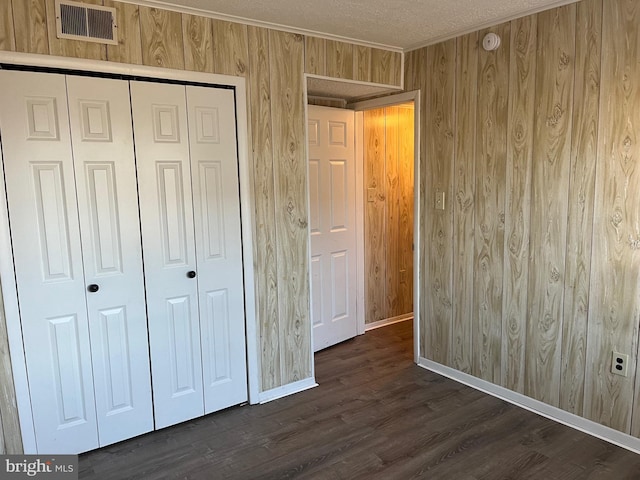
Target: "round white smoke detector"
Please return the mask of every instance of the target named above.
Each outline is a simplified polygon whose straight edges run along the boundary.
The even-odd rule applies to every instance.
[[[492,51],[497,49],[501,45],[501,40],[500,36],[494,33],[487,33],[484,37],[482,42],[483,48],[487,51]]]

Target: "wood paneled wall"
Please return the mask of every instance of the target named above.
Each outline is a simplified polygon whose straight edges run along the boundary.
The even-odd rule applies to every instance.
[[[327,40],[315,37],[305,37],[305,73],[359,81],[401,86],[402,76],[402,53],[362,46],[331,40]]]
[[[364,245],[365,255],[365,324],[395,317],[413,312],[413,218],[414,144],[414,110],[412,106],[394,106],[364,111],[364,184],[366,192],[365,205]]]
[[[636,0],[585,0],[510,22],[405,54],[405,89],[422,89],[420,205],[422,209],[420,257],[421,279],[421,352],[422,356],[635,436],[640,436],[640,370],[637,366],[640,322],[640,62],[640,3]],[[621,377],[610,373],[613,350],[629,355],[629,377]],[[497,51],[486,52],[477,44],[489,30],[500,34],[503,43]],[[434,211],[434,194],[441,189],[446,193],[445,212]]]
[[[311,376],[309,297],[309,278],[306,158],[304,105],[304,72],[311,72],[329,76],[400,85],[402,54],[287,33],[202,17],[108,0],[87,0],[92,3],[116,7],[119,30],[119,45],[108,45],[56,39],[54,0],[2,0],[0,4],[0,50],[45,54],[247,77],[249,132],[253,159],[254,247],[256,305],[260,339],[261,391],[266,391]],[[0,452],[20,453],[22,448],[17,421],[15,398],[7,354],[8,349],[2,315],[0,333]]]

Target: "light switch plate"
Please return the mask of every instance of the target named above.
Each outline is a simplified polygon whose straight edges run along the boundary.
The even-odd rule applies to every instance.
[[[376,189],[371,187],[369,188],[367,188],[367,202],[373,202],[375,201],[376,193]]]
[[[441,210],[441,211],[445,210],[445,192],[443,191],[436,191],[435,200],[435,207],[433,207],[437,210]]]

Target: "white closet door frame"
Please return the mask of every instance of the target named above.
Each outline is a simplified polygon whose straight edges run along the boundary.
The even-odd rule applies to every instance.
[[[248,130],[246,83],[245,78],[133,65],[2,51],[0,55],[0,64],[20,65],[27,67],[43,67],[80,71],[164,79],[234,87],[237,125],[241,218],[244,283],[249,403],[255,404],[260,402],[260,363],[253,266],[253,196],[251,186],[250,154]],[[0,198],[0,274],[6,319],[15,390],[24,450],[24,454],[36,454],[36,444],[20,322],[17,291],[15,280],[6,199],[4,193]],[[5,192],[4,171],[0,161],[0,191]]]

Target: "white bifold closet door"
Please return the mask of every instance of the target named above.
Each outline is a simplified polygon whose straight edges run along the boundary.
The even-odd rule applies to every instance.
[[[79,453],[153,430],[153,424],[139,224],[128,84],[124,81],[28,72],[0,71],[0,121],[12,242],[22,329],[37,447],[40,453]]]
[[[161,428],[245,401],[247,396],[243,284],[234,97],[233,90],[157,83],[131,81],[131,92],[140,200],[156,427]]]

